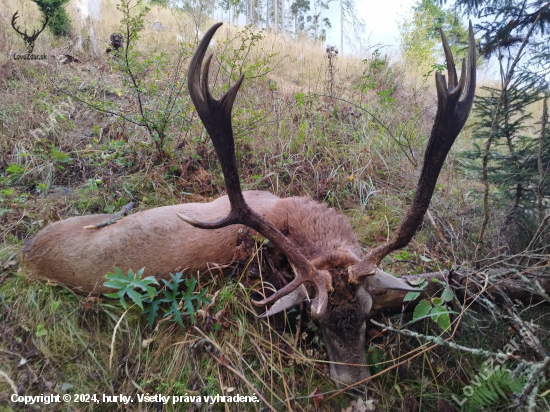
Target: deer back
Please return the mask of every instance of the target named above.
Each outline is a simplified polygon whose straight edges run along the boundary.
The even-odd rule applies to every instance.
[[[84,293],[93,291],[101,293],[107,291],[102,286],[106,274],[118,266],[125,274],[130,268],[136,271],[145,266],[145,274],[168,279],[170,272],[187,269],[206,270],[209,263],[227,264],[231,261],[237,240],[237,234],[242,225],[236,225],[214,230],[198,229],[185,224],[176,216],[178,212],[199,219],[216,219],[228,213],[230,207],[227,195],[209,203],[191,203],[155,208],[133,214],[109,226],[93,230],[84,230],[83,226],[94,225],[108,220],[113,216],[106,214],[72,217],[49,225],[26,242],[21,253],[21,260],[26,271],[33,277],[42,278],[61,283]],[[245,198],[259,214],[266,215],[280,199],[268,192],[258,191],[247,191]]]

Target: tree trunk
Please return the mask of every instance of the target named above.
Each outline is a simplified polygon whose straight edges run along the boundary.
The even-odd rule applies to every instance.
[[[89,34],[90,42],[92,46],[92,51],[95,56],[99,56],[100,54],[95,36],[93,27],[90,27],[89,30]]]
[[[274,12],[274,31],[277,32],[278,32],[279,24],[279,17],[278,8],[279,10],[278,0],[273,0]]]
[[[323,9],[322,5],[321,5],[319,13],[319,17],[320,31],[320,36],[324,35],[323,34]]]
[[[281,24],[283,36],[285,33],[285,7],[284,0],[281,0]]]
[[[407,292],[392,290],[375,289],[372,291],[373,305],[370,313],[372,317],[382,315],[388,315],[401,313],[404,307],[405,312],[413,311],[419,301],[440,295],[444,287],[441,283],[432,281],[432,279],[451,285],[461,302],[467,285],[471,297],[483,290],[486,280],[490,283],[486,290],[495,300],[499,302],[499,290],[513,300],[517,299],[528,304],[539,302],[542,300],[539,296],[528,291],[525,283],[521,280],[519,271],[508,269],[490,269],[485,271],[446,271],[404,276],[399,279],[410,281],[420,278],[427,280],[427,285],[421,294],[414,302],[403,302],[403,298]],[[527,275],[530,279],[538,281],[545,293],[550,295],[550,272],[537,272]]]
[[[340,44],[341,42],[340,52],[340,56],[343,57],[344,56],[343,49],[343,43],[344,29],[344,25],[343,6],[343,0],[340,0],[340,4],[341,24],[341,34],[340,32],[341,37]]]
[[[541,121],[541,129],[539,141],[538,154],[538,162],[539,182],[537,190],[537,205],[538,209],[539,225],[544,219],[543,199],[544,193],[544,182],[546,173],[544,169],[543,160],[543,149],[545,141],[546,130],[548,121],[548,111],[547,98],[545,98],[543,102],[543,111]]]
[[[266,0],[266,21],[265,26],[267,31],[269,28],[269,0]]]
[[[514,200],[512,208],[512,209],[510,214],[512,218],[517,212],[521,199],[523,188],[522,186],[519,182],[516,187],[516,193],[514,197]]]
[[[315,0],[313,1],[314,5],[314,23],[315,37],[317,40],[318,34],[318,23],[317,4],[317,0]]]

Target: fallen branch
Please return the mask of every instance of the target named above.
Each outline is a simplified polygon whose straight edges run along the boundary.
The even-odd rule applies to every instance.
[[[526,407],[526,411],[534,411],[536,407],[536,397],[540,386],[544,380],[546,373],[550,368],[550,357],[546,357],[543,361],[535,364],[531,366],[529,372],[527,373],[528,381],[521,393],[516,404],[510,406],[512,407]]]
[[[499,353],[493,352],[478,348],[471,348],[448,341],[438,336],[434,336],[426,335],[405,329],[401,330],[393,327],[390,325],[386,325],[378,322],[371,319],[370,322],[375,325],[389,331],[409,337],[426,340],[427,341],[442,346],[446,346],[452,349],[470,353],[477,356],[496,357],[502,355]],[[508,358],[521,362],[525,362],[524,360],[517,356],[505,353]]]
[[[441,293],[446,285],[450,285],[456,294],[461,298],[467,293],[469,299],[477,299],[476,296],[484,292],[484,284],[488,280],[487,293],[491,294],[491,299],[499,301],[503,298],[498,294],[493,294],[495,286],[512,300],[517,300],[527,303],[539,302],[545,300],[542,296],[550,294],[550,274],[543,272],[533,272],[527,273],[514,269],[488,269],[484,271],[465,270],[451,271],[444,271],[414,275],[402,276],[401,280],[410,281],[422,278],[428,283],[416,300],[409,302],[402,302],[406,292],[394,290],[376,289],[372,291],[373,305],[370,313],[372,317],[383,315],[391,315],[414,310],[417,302],[423,299],[428,299]],[[528,285],[521,277],[526,277],[541,287],[538,291]]]
[[[121,209],[117,214],[116,213],[112,219],[93,225],[84,226],[83,229],[89,230],[92,229],[97,229],[111,225],[115,223],[119,220],[121,219],[128,214],[130,210],[137,206],[137,202],[130,202],[121,208]]]

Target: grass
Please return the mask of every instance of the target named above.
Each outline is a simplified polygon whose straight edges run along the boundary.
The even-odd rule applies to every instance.
[[[317,408],[311,394],[318,389],[326,399],[337,392],[328,375],[327,357],[320,332],[304,311],[272,324],[257,320],[249,301],[250,289],[255,281],[246,271],[199,280],[216,302],[186,328],[160,321],[152,331],[134,306],[126,313],[114,299],[77,296],[63,287],[33,280],[19,271],[18,254],[23,242],[51,221],[89,213],[116,213],[125,202],[138,201],[138,210],[183,202],[206,202],[224,192],[222,174],[206,134],[190,107],[182,120],[170,123],[169,158],[160,161],[148,133],[131,123],[70,100],[61,117],[54,112],[74,94],[93,102],[112,101],[120,111],[136,113],[135,101],[124,87],[120,73],[112,70],[103,57],[92,57],[86,42],[83,52],[69,49],[72,39],[54,39],[47,31],[38,38],[35,54],[66,48],[76,55],[82,63],[61,65],[50,55],[47,64],[0,59],[0,238],[0,391],[0,404],[6,405],[14,384],[23,395],[50,393],[125,395],[162,394],[171,396],[261,393],[275,410],[311,411]],[[280,196],[308,196],[337,208],[348,216],[365,249],[388,239],[404,214],[413,195],[417,175],[414,163],[419,164],[435,112],[433,83],[389,60],[370,71],[374,56],[337,58],[334,96],[329,96],[327,61],[321,44],[267,32],[250,50],[244,62],[270,69],[262,74],[252,66],[235,108],[237,154],[243,188],[269,190]],[[464,264],[470,258],[481,214],[479,200],[470,194],[478,185],[456,172],[454,152],[470,144],[467,129],[451,153],[432,202],[438,221],[453,228],[452,254],[441,247],[435,230],[426,222],[407,249],[410,259],[387,258],[383,265],[394,273],[419,273]],[[400,410],[403,399],[412,393],[425,411],[445,410],[437,402],[453,405],[452,396],[460,393],[480,366],[480,358],[439,347],[374,379],[370,393],[381,411]],[[175,43],[178,32],[191,39],[192,27],[187,17],[153,6],[137,48],[146,55],[172,54],[175,48],[189,55],[195,45]],[[501,349],[509,338],[504,326],[476,307],[467,311],[455,340],[470,347]],[[379,371],[413,354],[426,343],[371,329],[367,352]],[[0,50],[21,50],[22,42],[8,26],[12,13],[20,9],[21,23],[29,28],[39,17],[32,3],[12,0],[0,12]],[[224,27],[216,37],[216,55],[229,61],[242,42],[242,28]],[[122,18],[112,2],[103,2],[104,22],[93,27],[102,49]],[[50,404],[46,410],[145,410],[145,404]],[[222,93],[232,77],[216,61],[212,84],[216,94]],[[543,306],[525,312],[540,324],[540,339],[547,343],[548,320]],[[341,394],[328,401],[321,410],[338,411],[349,408],[354,396]],[[422,321],[410,327],[419,333],[442,334],[435,324]],[[241,404],[239,410],[265,411],[265,403]],[[38,139],[29,134],[46,123],[48,132]],[[158,20],[167,28],[162,33],[150,29],[149,24]],[[0,411],[30,410],[22,405],[0,406]],[[211,411],[234,410],[234,405],[218,404]],[[154,82],[148,77],[147,89],[155,102]],[[182,411],[181,405],[166,405],[165,410]],[[392,319],[403,324],[410,320],[409,315]],[[263,267],[254,255],[248,265]],[[507,401],[486,408],[499,411]],[[542,411],[548,401],[540,399]],[[375,87],[363,87],[373,80]]]

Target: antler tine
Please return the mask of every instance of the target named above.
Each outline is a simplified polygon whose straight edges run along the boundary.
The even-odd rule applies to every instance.
[[[200,222],[182,215],[177,215],[184,221],[196,227],[206,229],[215,229],[234,224],[243,224],[253,229],[274,243],[287,257],[291,263],[295,266],[297,275],[293,281],[270,297],[261,301],[252,303],[261,306],[266,305],[293,291],[304,282],[310,282],[314,284],[318,292],[319,302],[317,312],[325,311],[328,299],[327,290],[330,285],[330,280],[314,268],[294,245],[274,226],[268,221],[250,209],[246,203],[242,193],[235,155],[234,139],[231,120],[231,111],[239,89],[243,81],[244,75],[218,100],[214,98],[208,85],[209,66],[212,56],[207,58],[201,79],[200,70],[209,43],[216,31],[223,23],[217,23],[208,30],[199,44],[189,66],[188,82],[189,92],[198,114],[212,141],[223,172],[231,209],[228,215],[212,222]]]
[[[457,85],[457,77],[452,55],[445,36],[441,32],[443,47],[445,52],[449,74],[449,85],[447,86],[445,76],[437,72],[435,76],[438,101],[438,107],[436,117],[427,146],[420,176],[412,203],[405,217],[392,237],[389,241],[371,250],[359,263],[348,268],[351,282],[358,283],[366,276],[374,274],[377,266],[388,254],[407,245],[420,225],[428,207],[440,172],[447,155],[467,119],[473,103],[476,81],[476,63],[475,42],[471,21],[469,27],[469,38],[468,69],[463,62],[460,82]]]
[[[475,94],[476,80],[476,56],[475,39],[471,20],[469,23],[469,40],[468,63],[468,67],[466,71],[463,60],[463,68],[461,76],[461,85],[462,83],[464,92],[459,101],[459,109],[467,114],[469,114],[473,104]],[[464,83],[462,80],[463,76],[465,78]]]
[[[454,62],[453,56],[451,51],[446,37],[442,29],[440,27],[440,34],[442,42],[444,53],[446,58],[446,62],[449,79],[448,84],[449,82],[449,87],[456,87],[457,83],[457,77],[456,68]]]
[[[256,301],[252,300],[252,303],[256,306],[265,306],[270,304],[289,294],[298,288],[302,284],[306,281],[301,278],[297,277],[287,285],[269,297],[260,301]],[[326,278],[321,278],[321,281],[312,281],[316,287],[317,293],[316,299],[317,301],[317,305],[315,309],[316,314],[322,314],[326,309],[328,301],[328,293],[327,284],[330,280]]]
[[[12,21],[11,22],[12,26],[16,32],[22,36],[26,36],[26,30],[25,33],[20,32],[18,27],[15,26],[15,22],[19,16],[18,15],[18,11],[16,11],[12,17]]]

